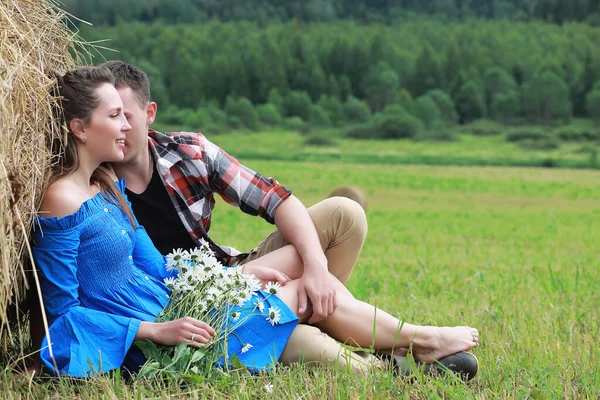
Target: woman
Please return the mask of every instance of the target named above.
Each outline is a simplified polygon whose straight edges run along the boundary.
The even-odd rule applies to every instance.
[[[144,361],[139,352],[132,348],[133,341],[148,339],[158,344],[173,345],[185,342],[193,346],[203,346],[216,334],[205,322],[187,318],[161,323],[153,322],[169,300],[169,291],[162,280],[171,276],[164,267],[164,258],[154,247],[143,228],[137,224],[123,195],[124,181],[114,183],[114,176],[100,165],[105,162],[120,161],[123,157],[124,141],[130,127],[123,114],[123,107],[109,70],[98,67],[82,67],[58,78],[58,94],[63,98],[61,116],[68,132],[66,146],[52,174],[51,183],[44,196],[36,223],[34,258],[42,274],[42,292],[51,327],[42,344],[41,357],[46,367],[61,375],[88,376],[123,366],[134,370]],[[411,349],[417,361],[430,362],[460,351],[470,350],[477,345],[479,334],[476,329],[465,327],[423,327],[404,323],[386,313],[355,299],[340,282],[337,289],[338,306],[333,314],[316,325],[341,342],[378,349]],[[253,273],[262,281],[277,280],[284,285],[279,296],[268,299],[283,312],[279,324],[270,327],[263,317],[251,318],[248,323],[268,341],[252,350],[263,355],[262,359],[278,359],[296,322],[307,320],[305,315],[298,315],[297,280],[302,262],[292,246],[288,246],[243,266],[245,273]],[[280,272],[268,266],[278,266]],[[253,364],[249,368],[261,368]]]

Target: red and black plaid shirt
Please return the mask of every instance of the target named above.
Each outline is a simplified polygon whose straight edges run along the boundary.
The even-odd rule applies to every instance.
[[[238,259],[243,259],[245,255],[230,247],[217,245],[208,236],[211,223],[212,211],[215,205],[214,193],[218,193],[225,202],[238,207],[247,214],[260,216],[270,223],[274,224],[274,214],[281,202],[291,195],[291,191],[282,186],[274,178],[267,178],[239,163],[236,159],[208,140],[200,133],[179,132],[165,133],[149,130],[149,141],[158,171],[162,178],[168,193],[185,227],[194,241],[205,240],[209,243],[218,258],[228,266]]]

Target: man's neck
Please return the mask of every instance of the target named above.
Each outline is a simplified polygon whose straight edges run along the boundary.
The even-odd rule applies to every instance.
[[[126,188],[135,193],[143,193],[150,183],[153,173],[154,161],[150,153],[150,148],[148,147],[147,151],[141,153],[135,158],[126,163],[114,163],[113,166],[115,172],[118,178],[125,178],[126,182]]]

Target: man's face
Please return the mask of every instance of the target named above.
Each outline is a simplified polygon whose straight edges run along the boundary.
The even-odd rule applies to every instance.
[[[155,111],[154,103],[149,103],[143,107],[140,104],[134,91],[129,86],[124,86],[117,89],[123,103],[124,109],[124,115],[132,129],[126,133],[127,138],[125,143],[124,156],[122,163],[128,163],[136,160],[143,152],[148,152],[148,126],[154,121]]]

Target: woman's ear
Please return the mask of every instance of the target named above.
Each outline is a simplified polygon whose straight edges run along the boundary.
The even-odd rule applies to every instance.
[[[85,142],[84,137],[85,139],[84,125],[82,120],[78,118],[75,118],[70,121],[69,126],[71,131],[78,140]]]

